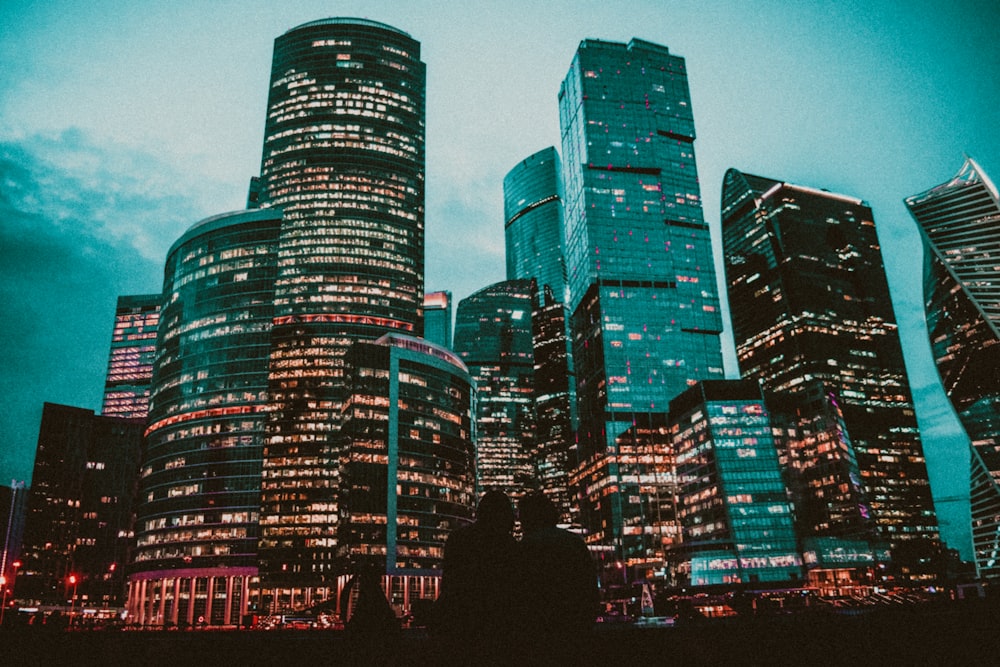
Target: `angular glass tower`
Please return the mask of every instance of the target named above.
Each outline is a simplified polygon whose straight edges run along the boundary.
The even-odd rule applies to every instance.
[[[566,301],[565,268],[563,258],[563,236],[561,166],[558,153],[554,147],[549,147],[528,157],[511,170],[504,179],[505,238],[507,279],[536,279],[540,293],[547,285],[560,303]]]
[[[839,404],[879,537],[895,547],[905,540],[916,538],[938,539],[937,521],[892,304],[871,209],[859,199],[729,170],[725,177],[722,196],[722,223],[727,285],[739,366],[743,378],[760,381],[766,390],[799,395],[815,390],[814,381],[821,381]]]
[[[160,310],[161,294],[154,295],[122,296],[118,298],[101,414],[108,416],[145,419],[148,413],[157,330]]]
[[[675,552],[684,556],[679,583],[698,586],[715,584],[778,581],[796,582],[802,578],[802,559],[798,552],[792,508],[787,495],[768,411],[758,384],[752,381],[714,381],[700,383],[672,401],[670,419],[672,427],[680,501],[677,512],[683,529],[683,540]]]
[[[423,301],[424,315],[424,336],[426,340],[448,349],[452,348],[452,295],[449,290],[426,293]]]
[[[131,617],[142,624],[192,623],[201,616],[211,626],[237,623],[248,610],[250,581],[258,574],[257,556],[261,489],[261,462],[269,405],[267,401],[268,369],[281,211],[262,209],[214,216],[192,226],[172,247],[167,256],[145,455],[139,481],[136,535],[129,601]]]
[[[477,390],[476,409],[476,460],[477,496],[489,490],[500,490],[516,498],[529,490],[535,477],[532,456],[535,434],[534,409],[534,367],[532,325],[532,306],[535,283],[530,280],[517,280],[497,283],[476,292],[460,302],[457,309],[454,345],[455,351],[468,368]]]
[[[344,357],[353,341],[375,339],[390,331],[421,335],[424,263],[424,110],[425,66],[420,60],[420,44],[397,28],[363,19],[332,18],[299,25],[275,40],[258,196],[261,207],[281,206],[285,215],[279,240],[268,390],[270,403],[264,459],[261,516],[260,566],[263,586],[302,589],[329,587],[331,572],[323,566],[334,558],[337,544],[338,429],[343,395]]]
[[[709,228],[704,220],[694,152],[695,133],[685,61],[659,45],[635,39],[627,44],[590,40],[582,41],[559,93],[565,199],[565,250],[579,417],[579,454],[589,489],[581,492],[589,500],[580,515],[592,542],[613,549],[619,560],[643,555],[624,553],[623,527],[641,518],[640,472],[620,475],[618,437],[634,426],[657,428],[664,423],[670,400],[698,380],[724,377],[720,338],[722,327]]]
[[[968,157],[956,177],[923,193],[908,198],[904,201],[922,230],[925,245],[924,288],[927,321],[932,350],[946,392],[971,442],[970,494],[974,556],[980,578],[1000,579],[1000,200],[997,189],[978,164]]]

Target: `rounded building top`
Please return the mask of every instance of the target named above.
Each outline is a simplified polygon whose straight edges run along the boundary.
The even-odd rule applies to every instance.
[[[269,220],[280,220],[282,216],[282,209],[278,207],[241,210],[223,213],[208,217],[194,224],[179,238],[172,245],[167,254],[168,258],[179,247],[196,236],[232,225]]]
[[[321,19],[308,22],[287,30],[285,35],[301,29],[318,26],[327,25],[358,25],[379,28],[398,33],[408,38],[413,38],[409,34],[399,29],[384,23],[373,21],[368,19],[341,17],[333,17],[331,18]]]

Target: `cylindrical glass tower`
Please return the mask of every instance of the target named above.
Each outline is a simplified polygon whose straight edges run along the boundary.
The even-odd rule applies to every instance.
[[[247,610],[250,579],[256,576],[261,463],[266,415],[267,363],[272,325],[277,242],[282,218],[279,210],[259,210],[213,216],[193,226],[172,246],[167,259],[147,436],[148,440],[137,501],[136,546],[130,578],[129,608],[131,620],[142,624],[236,624]]]
[[[307,603],[315,591],[324,598],[335,576],[329,566],[336,559],[339,481],[337,436],[344,389],[344,356],[353,341],[375,339],[390,331],[420,335],[424,263],[424,103],[425,67],[419,58],[419,43],[393,27],[367,20],[334,18],[311,22],[292,29],[275,40],[260,181],[261,206],[282,206],[286,215],[280,238],[268,390],[271,402],[262,480],[260,564],[264,594],[296,606]]]

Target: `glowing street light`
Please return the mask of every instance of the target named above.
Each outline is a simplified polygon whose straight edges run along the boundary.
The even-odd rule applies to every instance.
[[[0,574],[0,590],[2,590],[2,601],[0,601],[0,625],[2,627],[5,613],[8,590],[6,584],[6,577]]]
[[[69,585],[72,585],[73,589],[73,594],[71,600],[70,620],[70,624],[72,624],[75,611],[75,604],[77,592],[78,577],[74,574],[70,574],[67,581]]]

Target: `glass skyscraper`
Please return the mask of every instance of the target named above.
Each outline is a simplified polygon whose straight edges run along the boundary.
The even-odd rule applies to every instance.
[[[257,556],[262,486],[261,466],[268,409],[267,386],[281,212],[273,208],[217,215],[195,224],[172,246],[167,257],[145,455],[140,476],[134,552],[129,602],[131,618],[141,624],[192,623],[202,617],[208,625],[235,625],[249,609],[249,585],[258,573]],[[274,493],[274,485],[264,479],[264,493]]]
[[[263,586],[303,590],[330,585],[330,572],[322,567],[335,556],[339,456],[337,434],[343,398],[344,358],[352,342],[377,338],[390,331],[421,335],[424,263],[424,129],[425,65],[420,60],[420,44],[397,28],[363,19],[333,18],[303,24],[275,39],[260,178],[254,189],[262,207],[282,207],[284,218],[278,245],[268,389],[270,405],[263,468],[260,557]]]
[[[476,461],[477,495],[492,490],[502,491],[516,498],[529,490],[535,479],[532,457],[535,436],[534,403],[534,371],[532,309],[535,282],[530,280],[516,280],[497,283],[476,292],[460,302],[457,309],[454,344],[455,351],[467,367],[477,389],[476,410]]]
[[[871,209],[859,199],[743,173],[731,168],[725,176],[722,197],[722,223],[727,285],[741,377],[761,382],[768,391],[802,396],[821,381],[838,403],[856,458],[863,492],[878,536],[894,546],[913,538],[938,539],[937,521],[893,310]],[[850,460],[837,476],[849,480]]]
[[[683,530],[683,539],[674,554],[683,554],[679,575],[680,583],[698,586],[715,584],[778,581],[797,582],[803,576],[793,521],[793,511],[787,495],[768,411],[758,383],[751,381],[713,381],[700,383],[672,400],[670,416],[680,500],[677,511]]]
[[[340,539],[345,563],[323,563],[327,569],[347,572],[359,565],[373,565],[390,577],[386,587],[392,601],[407,614],[414,599],[435,599],[443,560],[444,545],[450,532],[471,522],[475,498],[474,451],[472,439],[472,380],[458,356],[442,347],[402,334],[387,334],[376,341],[355,343],[348,355],[349,380],[342,427],[343,516]]]
[[[974,555],[979,576],[988,579],[1000,578],[1000,200],[997,189],[978,164],[968,157],[956,177],[923,193],[906,198],[906,204],[922,231],[925,244],[924,287],[927,321],[932,351],[946,392],[971,440],[970,494]]]
[[[118,297],[101,414],[108,416],[143,419],[147,416],[161,298],[160,294],[148,295],[124,296]]]
[[[535,470],[541,490],[554,503],[564,522],[575,523],[579,505],[573,502],[570,486],[570,473],[576,462],[575,423],[575,389],[570,360],[566,306],[555,298],[552,289],[547,286],[534,298],[532,313],[535,435],[533,456]]]
[[[448,349],[452,348],[452,295],[450,291],[426,292],[423,303],[424,313],[424,339]]]
[[[508,172],[503,182],[504,194],[506,265],[507,280],[535,278],[540,292],[548,285],[559,302],[566,302],[566,287],[563,248],[563,236],[561,166],[558,153],[554,147],[548,147],[528,157]]]
[[[565,201],[565,251],[579,418],[579,461],[590,488],[580,490],[581,497],[594,499],[581,508],[581,521],[589,530],[590,543],[614,549],[619,559],[645,556],[625,553],[622,531],[642,514],[638,471],[624,476],[619,470],[618,437],[637,424],[644,429],[664,423],[670,400],[698,380],[724,377],[720,338],[722,327],[709,228],[704,220],[694,152],[695,131],[685,61],[662,46],[636,39],[626,44],[593,40],[582,41],[559,92]]]

